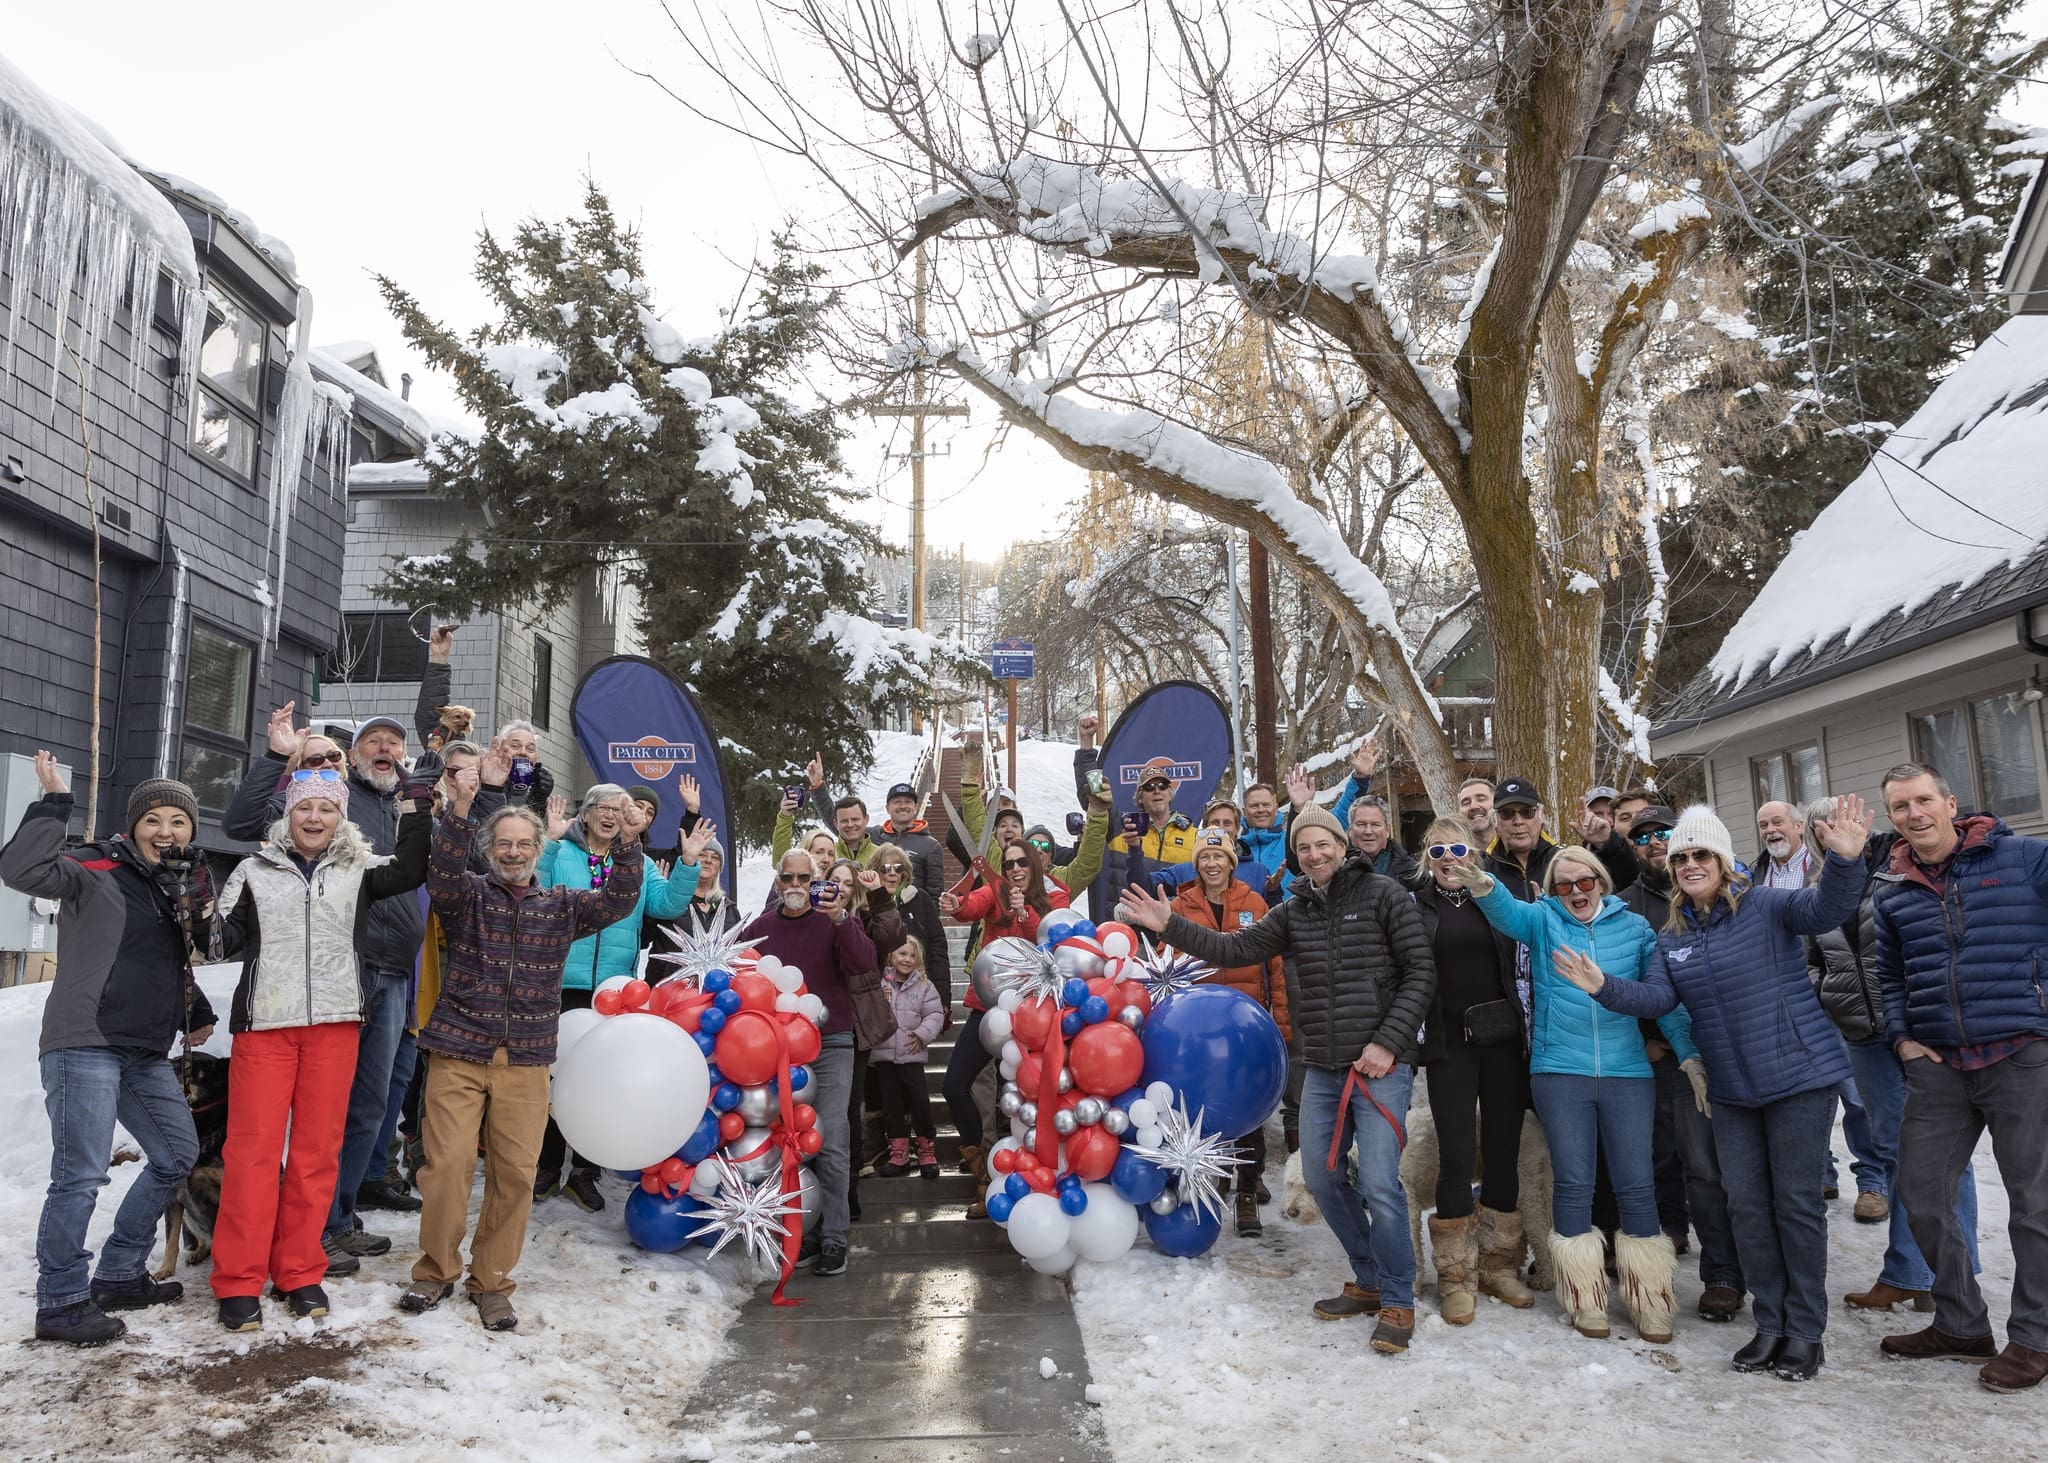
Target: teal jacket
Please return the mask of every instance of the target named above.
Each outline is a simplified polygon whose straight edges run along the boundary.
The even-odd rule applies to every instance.
[[[1530,1025],[1530,1072],[1603,1077],[1653,1077],[1638,1021],[1602,1005],[1557,973],[1551,956],[1560,949],[1573,949],[1593,957],[1609,981],[1641,981],[1658,943],[1651,925],[1614,896],[1606,896],[1590,925],[1577,920],[1553,894],[1531,903],[1521,902],[1498,879],[1477,905],[1493,927],[1529,948],[1533,1010]],[[1678,1007],[1657,1021],[1681,1062],[1698,1055],[1684,1007]]]
[[[562,985],[566,989],[592,989],[614,976],[635,974],[644,915],[661,920],[676,920],[685,916],[701,875],[697,863],[677,863],[666,880],[654,872],[650,861],[638,900],[630,912],[595,934],[578,939],[572,944],[563,969]],[[565,838],[545,845],[536,876],[541,887],[593,888],[587,848],[579,825],[572,825]]]

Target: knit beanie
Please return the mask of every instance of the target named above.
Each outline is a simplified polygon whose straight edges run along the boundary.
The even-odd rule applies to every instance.
[[[1688,806],[1679,816],[1667,846],[1668,852],[1674,855],[1686,850],[1705,849],[1718,855],[1726,867],[1732,869],[1735,865],[1731,833],[1722,819],[1707,805]]]
[[[706,841],[702,851],[702,854],[716,856],[722,864],[726,861],[726,852],[722,844],[715,837]]]
[[[645,785],[637,784],[626,788],[628,797],[648,808],[651,812],[658,813],[660,804],[659,794],[653,789]]]
[[[1347,839],[1346,832],[1333,815],[1318,805],[1311,803],[1290,814],[1287,835],[1289,852],[1295,852],[1301,832],[1309,828],[1320,828],[1329,833],[1342,845]]]
[[[183,811],[192,820],[195,830],[200,817],[194,793],[186,783],[173,779],[159,778],[146,780],[136,787],[128,802],[126,826],[132,836],[133,830],[142,817],[156,808],[171,807]]]
[[[342,816],[346,817],[349,799],[349,783],[347,778],[325,769],[304,775],[294,773],[287,782],[284,799],[284,809],[287,814],[298,802],[312,798],[325,799],[334,803]]]
[[[1229,858],[1234,867],[1239,859],[1235,838],[1225,829],[1211,826],[1199,829],[1195,834],[1192,858],[1198,858],[1203,851],[1212,848],[1220,848]]]

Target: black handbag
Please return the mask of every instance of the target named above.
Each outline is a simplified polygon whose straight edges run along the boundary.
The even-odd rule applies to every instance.
[[[1498,1044],[1517,1038],[1521,1030],[1521,1016],[1515,1002],[1502,999],[1473,1005],[1467,1008],[1464,1014],[1465,1039],[1470,1045],[1484,1046]]]

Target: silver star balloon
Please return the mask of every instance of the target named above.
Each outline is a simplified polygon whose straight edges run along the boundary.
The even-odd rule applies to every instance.
[[[715,932],[696,934],[679,925],[664,925],[661,930],[677,942],[679,950],[652,954],[649,959],[674,964],[678,968],[668,979],[679,979],[690,988],[700,988],[704,976],[713,969],[733,971],[737,963],[753,954],[753,949],[765,936],[742,940],[737,937],[738,926]]]
[[[696,1217],[702,1220],[704,1230],[718,1235],[710,1253],[714,1256],[736,1237],[749,1255],[779,1269],[783,1260],[784,1219],[801,1217],[802,1209],[799,1194],[784,1195],[780,1172],[753,1184],[747,1181],[722,1153],[714,1158],[719,1176],[719,1187],[711,1196],[699,1196]]]
[[[1025,999],[1041,995],[1058,1006],[1068,975],[1057,962],[1053,954],[1021,938],[1006,937],[989,943],[977,957],[976,966],[987,968],[998,990],[1015,990]]]
[[[1180,1203],[1193,1203],[1199,1212],[1221,1218],[1223,1207],[1219,1181],[1227,1178],[1233,1168],[1246,1161],[1237,1155],[1233,1143],[1217,1134],[1202,1132],[1203,1109],[1190,1120],[1183,1097],[1179,1097],[1175,1107],[1162,1110],[1156,1118],[1161,1139],[1155,1146],[1132,1145],[1131,1151],[1163,1168],[1174,1181]]]
[[[1152,946],[1148,941],[1144,953],[1134,957],[1126,969],[1125,979],[1138,979],[1144,983],[1154,1005],[1174,995],[1188,991],[1197,983],[1215,974],[1215,967],[1166,945]]]

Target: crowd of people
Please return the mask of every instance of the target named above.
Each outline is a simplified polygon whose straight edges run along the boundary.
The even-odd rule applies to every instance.
[[[259,845],[217,886],[193,848],[199,810],[189,787],[158,779],[135,790],[124,836],[67,850],[72,799],[47,752],[36,760],[44,792],[0,855],[0,881],[62,902],[66,931],[40,1049],[54,1153],[38,1251],[37,1336],[88,1345],[122,1334],[121,1312],[178,1300],[182,1287],[147,1271],[155,1221],[194,1165],[198,1141],[170,1051],[202,1045],[217,1019],[189,974],[194,959],[239,961],[212,1288],[224,1327],[260,1327],[264,1288],[298,1318],[326,1313],[324,1281],[392,1248],[361,1211],[419,1210],[419,1256],[397,1304],[423,1313],[463,1285],[487,1330],[514,1329],[513,1280],[533,1205],[555,1195],[601,1210],[600,1172],[571,1151],[547,1114],[559,1016],[684,935],[732,932],[801,971],[826,1010],[814,1079],[822,1218],[799,1258],[822,1277],[844,1272],[862,1175],[939,1177],[938,1130],[925,1074],[942,1031],[954,1032],[940,1086],[967,1171],[987,1184],[988,1129],[1004,1123],[979,998],[965,980],[957,1025],[947,923],[968,924],[967,955],[1084,899],[1200,959],[1271,1013],[1291,1052],[1281,1134],[1352,1272],[1317,1317],[1370,1319],[1372,1350],[1398,1355],[1413,1344],[1418,1262],[1399,1168],[1416,1077],[1423,1074],[1442,1159],[1427,1225],[1443,1321],[1470,1325],[1483,1295],[1527,1309],[1526,1247],[1546,1245],[1564,1317],[1584,1337],[1610,1335],[1610,1289],[1641,1339],[1664,1343],[1678,1325],[1675,1266],[1697,1235],[1703,1321],[1754,1320],[1733,1367],[1803,1381],[1823,1368],[1834,1122],[1842,1113],[1860,1222],[1889,1225],[1883,1269],[1848,1305],[1932,1316],[1881,1344],[1892,1358],[1978,1360],[1986,1388],[2023,1391],[2048,1374],[2048,990],[2048,845],[1961,810],[1938,771],[1909,763],[1885,774],[1876,819],[1856,796],[1762,807],[1752,860],[1710,807],[1665,807],[1653,791],[1592,787],[1561,830],[1527,778],[1470,779],[1411,851],[1374,786],[1379,752],[1366,740],[1332,800],[1303,768],[1185,817],[1166,758],[1138,769],[1133,814],[1115,814],[1093,717],[1082,719],[1067,846],[965,758],[959,821],[943,831],[967,877],[948,887],[945,849],[908,784],[889,788],[880,822],[859,797],[828,795],[820,762],[785,797],[773,834],[774,886],[762,910],[735,909],[720,884],[726,856],[687,776],[682,824],[656,849],[652,790],[598,783],[568,809],[523,723],[479,741],[447,700],[451,631],[435,633],[415,727],[371,717],[345,746],[278,713],[222,827]],[[2001,1350],[1978,1286],[1974,1147],[1988,1128],[2010,1204],[2015,1293]],[[94,1267],[84,1239],[119,1120],[146,1158]],[[1527,1234],[1519,1205],[1524,1130],[1533,1111],[1554,1183],[1548,1235]],[[1234,1180],[1237,1233],[1255,1238],[1270,1194],[1265,1134],[1252,1134]],[[480,1157],[485,1196],[464,1267],[468,1205]]]

